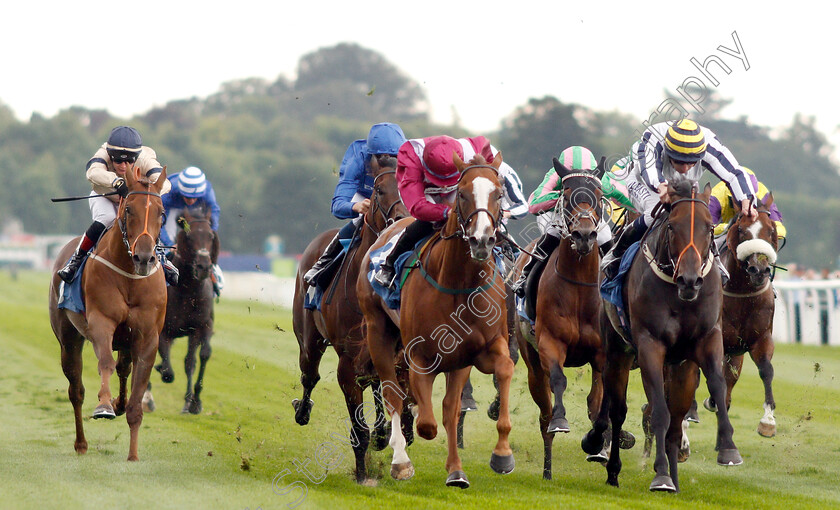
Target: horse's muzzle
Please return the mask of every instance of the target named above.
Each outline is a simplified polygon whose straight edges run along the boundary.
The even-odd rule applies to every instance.
[[[699,276],[694,277],[690,276],[678,275],[675,281],[678,291],[678,296],[682,301],[689,302],[696,300],[702,287],[704,279]]]
[[[468,241],[472,258],[479,261],[485,261],[492,255],[492,251],[495,246],[496,240],[495,234],[491,236],[481,236],[481,238],[477,238],[473,236],[468,237]]]
[[[571,232],[571,240],[575,251],[581,256],[585,256],[592,252],[595,246],[597,238],[597,232],[594,230],[575,230]]]
[[[148,276],[154,268],[157,262],[157,259],[154,250],[148,252],[144,251],[142,252],[137,252],[132,255],[132,259],[136,274],[140,276]]]

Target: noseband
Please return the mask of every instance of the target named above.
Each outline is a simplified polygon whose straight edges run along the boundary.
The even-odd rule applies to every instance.
[[[456,198],[456,205],[455,210],[457,217],[461,237],[465,240],[468,240],[469,236],[467,233],[467,226],[474,216],[482,212],[486,213],[491,219],[494,232],[498,231],[501,220],[502,210],[499,208],[499,212],[495,217],[487,208],[477,208],[464,218],[460,206],[461,201]],[[494,167],[490,165],[478,164],[480,165],[471,165],[467,167],[462,171],[457,184],[460,185],[466,175],[471,169],[484,168],[492,170],[498,179],[499,174],[498,170]],[[457,233],[452,236],[442,237],[440,238],[447,239],[455,236]]]
[[[565,193],[560,193],[555,210],[555,221],[562,237],[566,238],[570,237],[571,233],[570,227],[578,224],[583,220],[588,219],[592,221],[596,227],[600,221],[603,214],[592,214],[597,211],[595,197],[593,193],[591,203],[592,209],[579,210],[576,212],[566,206],[574,207],[581,201],[575,200],[573,195],[571,200],[567,201],[565,197]],[[565,184],[567,180],[572,178],[581,177],[593,180],[595,189],[601,189],[601,181],[595,176],[586,172],[575,172],[567,175],[561,179],[561,184],[565,190]],[[567,188],[574,193],[583,189],[589,192],[589,187],[584,185],[574,188]]]

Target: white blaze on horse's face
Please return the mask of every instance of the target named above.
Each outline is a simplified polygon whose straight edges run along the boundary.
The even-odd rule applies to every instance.
[[[474,258],[486,259],[495,242],[495,229],[494,220],[488,212],[481,211],[476,215],[469,233],[471,250]],[[491,194],[496,192],[497,186],[489,179],[485,177],[476,177],[472,182],[472,188],[475,206],[479,210],[489,210],[490,200]]]
[[[751,239],[759,239],[759,233],[761,232],[762,226],[761,222],[756,220],[747,230],[751,237]]]

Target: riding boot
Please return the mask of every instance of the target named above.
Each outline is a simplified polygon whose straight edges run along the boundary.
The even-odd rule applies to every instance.
[[[611,250],[614,245],[614,243],[612,239],[611,239],[599,246],[599,253],[602,259],[603,258],[604,258],[609,251]]]
[[[88,228],[82,237],[76,250],[73,255],[63,268],[57,271],[58,276],[64,281],[69,284],[73,279],[78,271],[84,259],[90,251],[96,244],[107,227],[102,223],[98,221],[94,221]]]
[[[534,253],[546,260],[560,243],[560,238],[553,235],[547,231],[539,240],[535,246]],[[522,273],[518,280],[512,286],[513,292],[519,296],[524,298],[525,292],[525,284],[531,271],[538,261],[537,257],[531,256],[523,269]]]
[[[171,286],[175,286],[178,284],[179,276],[179,271],[175,265],[171,261],[164,252],[162,246],[158,245],[156,248],[156,252],[159,260],[162,266],[166,283]]]
[[[339,238],[339,232],[333,238],[323,253],[316,262],[305,274],[303,278],[305,282],[311,286],[314,284],[315,280],[322,270],[342,251],[343,247]]]
[[[73,279],[80,267],[84,258],[88,255],[90,248],[86,249],[81,248],[81,242],[80,245],[68,261],[64,267],[57,272],[58,276],[67,284],[71,283]]]
[[[224,287],[224,279],[222,271],[218,264],[213,264],[211,270],[211,280],[213,284],[214,293],[218,297],[220,296],[220,292]]]
[[[730,278],[729,272],[725,267],[722,262],[719,254],[715,252],[715,262],[720,272],[721,278],[722,287],[726,286]]]
[[[618,271],[621,259],[623,255],[629,247],[643,236],[645,229],[640,226],[636,221],[627,226],[613,248],[603,258],[600,266],[605,275],[608,280],[614,279]]]

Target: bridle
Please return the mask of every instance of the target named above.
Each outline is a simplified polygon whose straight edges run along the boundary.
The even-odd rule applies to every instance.
[[[455,210],[458,222],[458,231],[448,236],[441,235],[441,239],[449,239],[460,234],[461,238],[465,240],[469,240],[469,235],[467,229],[469,223],[473,217],[482,212],[487,214],[491,219],[494,232],[498,232],[501,221],[502,212],[501,207],[495,216],[486,208],[476,208],[464,218],[461,208],[461,202],[456,196],[456,203]],[[490,165],[483,164],[469,165],[462,171],[458,181],[459,186],[469,171],[473,169],[484,168],[492,170],[498,179],[499,174],[498,169]]]
[[[144,230],[134,239],[133,243],[129,242],[127,230],[125,226],[127,211],[123,208],[123,214],[118,219],[118,225],[123,237],[123,242],[127,249],[129,257],[133,257],[134,250],[139,239],[145,235],[151,238],[153,244],[157,244],[157,236],[149,232],[148,228],[151,197],[156,197],[160,198],[161,194],[148,191],[131,191],[121,200],[125,201],[131,195],[147,195],[144,223]]]
[[[714,255],[712,248],[714,243],[713,232],[710,232],[710,243],[705,255],[701,254],[694,241],[696,203],[702,204],[703,207],[708,208],[708,204],[700,199],[696,198],[696,189],[692,188],[691,197],[678,199],[670,204],[672,211],[674,206],[681,203],[690,203],[691,208],[690,217],[690,241],[680,252],[675,263],[671,254],[669,237],[664,235],[665,243],[658,242],[657,255],[664,244],[668,259],[668,264],[661,264],[658,257],[654,257],[650,252],[646,244],[643,244],[643,251],[654,273],[662,279],[670,283],[674,283],[681,263],[685,254],[692,250],[697,254],[699,260],[703,261],[700,270],[700,276],[704,277],[710,272],[714,265]],[[666,227],[671,228],[669,217]],[[670,275],[668,271],[673,267],[673,271]],[[667,230],[663,228],[663,235]]]
[[[385,225],[383,229],[377,230],[371,223],[367,221],[367,214],[364,219],[364,220],[367,227],[377,236],[386,228],[395,222],[397,219],[391,218],[391,214],[397,205],[403,203],[400,197],[386,208],[379,200],[379,192],[381,188],[375,183],[379,178],[385,175],[392,174],[396,174],[396,170],[389,170],[377,174],[374,178],[373,200],[374,206],[372,209],[380,214]]]
[[[568,179],[581,177],[587,179],[581,187],[568,188],[572,194],[570,200],[566,200],[565,193],[561,193],[555,207],[555,223],[563,239],[571,236],[571,226],[579,224],[583,220],[589,219],[596,227],[605,213],[596,213],[597,209],[596,205],[598,201],[588,185],[591,179],[594,189],[601,190],[601,182],[599,178],[587,172],[576,172],[564,176],[561,180],[562,187],[566,189],[565,183]],[[581,209],[576,212],[567,206],[574,207],[580,203],[590,203],[592,209]],[[576,199],[575,194],[586,193],[586,200]]]

